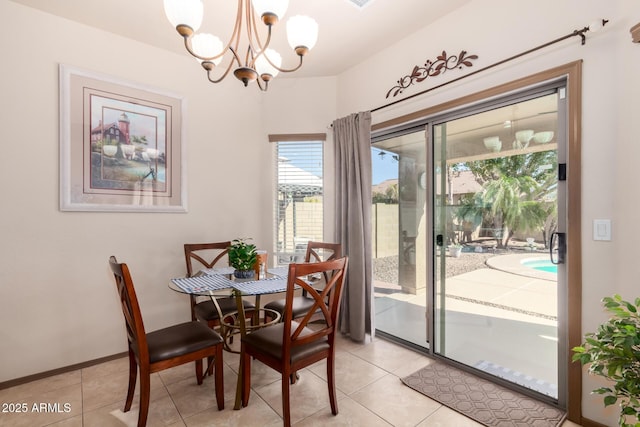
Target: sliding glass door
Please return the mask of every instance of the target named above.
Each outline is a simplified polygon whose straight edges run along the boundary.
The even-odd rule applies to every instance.
[[[430,300],[433,323],[430,328],[433,353],[555,399],[559,398],[559,387],[565,374],[559,367],[559,348],[565,348],[564,337],[558,333],[558,324],[564,313],[558,313],[559,298],[563,298],[566,274],[563,263],[553,264],[563,257],[551,248],[552,242],[563,241],[566,214],[564,181],[559,181],[558,164],[564,162],[565,139],[564,108],[564,88],[550,88],[521,98],[436,119],[428,126],[431,140],[430,185],[429,203],[432,220],[429,241],[430,275],[434,279]]]
[[[567,269],[563,259],[577,259],[566,243],[573,239],[567,232],[567,177],[571,175],[567,160],[568,110],[566,81],[558,78],[535,87],[425,118],[405,127],[374,135],[372,143],[373,175],[372,223],[376,325],[377,333],[396,339],[483,375],[492,376],[499,382],[565,407],[567,403],[568,309]]]
[[[426,150],[425,131],[422,126],[416,130],[408,130],[399,134],[394,134],[375,142],[372,149],[373,183],[372,227],[376,329],[378,333],[389,335],[410,345],[423,348],[427,347],[426,309],[427,271],[426,238],[428,217],[426,211]]]

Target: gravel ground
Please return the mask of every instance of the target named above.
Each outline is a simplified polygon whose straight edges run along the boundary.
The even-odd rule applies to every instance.
[[[451,277],[482,268],[488,268],[486,264],[486,260],[492,257],[502,255],[516,253],[529,252],[530,250],[526,242],[512,240],[507,249],[496,249],[492,239],[485,242],[474,242],[470,244],[466,244],[460,257],[456,258],[447,255],[446,260],[446,277]],[[373,260],[373,279],[392,284],[398,284],[398,256],[392,256],[388,257],[378,258]],[[535,253],[546,253],[548,250],[538,243],[535,249]],[[479,247],[481,247],[482,252],[474,252]]]
[[[486,268],[486,260],[499,254],[490,253],[486,253],[463,252],[459,258],[455,258],[447,256],[446,261],[446,277],[450,277],[472,271],[482,268]],[[373,268],[374,266],[373,276],[374,280],[379,280],[388,283],[398,283],[398,256],[378,258],[373,260]]]

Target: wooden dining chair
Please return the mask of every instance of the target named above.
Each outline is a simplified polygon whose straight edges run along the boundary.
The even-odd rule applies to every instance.
[[[342,245],[338,243],[331,243],[308,241],[304,262],[318,262],[336,259],[342,257]],[[302,294],[294,297],[291,308],[293,311],[293,319],[297,319],[303,316],[314,304],[314,300],[308,296],[306,290],[302,290]],[[264,308],[280,313],[283,319],[286,299],[278,299],[266,304]],[[265,311],[265,323],[269,320],[267,318],[270,311]]]
[[[332,415],[338,413],[334,374],[335,368],[335,337],[345,274],[347,269],[348,257],[316,263],[290,264],[288,273],[284,321],[258,330],[241,338],[242,406],[246,407],[249,400],[251,385],[251,362],[254,358],[281,373],[281,379],[284,421],[285,426],[291,426],[290,401],[290,378],[299,370],[326,358],[328,391]],[[294,320],[292,307],[296,286],[305,290],[314,303],[299,321]],[[328,279],[322,289],[316,290],[306,281],[308,275],[323,273]],[[308,327],[310,320],[318,308],[322,312],[323,321],[312,328]],[[302,387],[299,382],[292,387]]]
[[[227,241],[225,242],[188,244],[184,244],[184,250],[187,273],[187,277],[191,277],[203,268],[212,268],[226,256],[231,242]],[[200,320],[207,323],[211,329],[221,326],[221,320],[218,312],[213,302],[210,297],[201,297],[202,301],[198,301],[198,297],[194,295],[190,295],[191,311],[191,316],[192,320]],[[220,308],[223,318],[228,314],[237,311],[236,298],[231,297],[218,297],[216,300]],[[252,318],[256,306],[248,301],[243,301],[245,314],[247,318]],[[195,261],[200,264],[194,264]]]
[[[146,333],[133,282],[127,265],[118,261],[111,255],[109,262],[111,270],[114,274],[116,285],[124,316],[128,343],[129,369],[129,381],[124,413],[131,409],[139,367],[140,385],[140,404],[137,427],[142,427],[146,425],[149,407],[150,391],[150,374],[190,362],[195,362],[197,383],[203,384],[203,359],[207,358],[209,364],[214,364],[215,370],[214,376],[216,400],[219,411],[224,408],[223,359],[223,339],[218,333],[200,322],[194,321],[179,324],[151,332]]]

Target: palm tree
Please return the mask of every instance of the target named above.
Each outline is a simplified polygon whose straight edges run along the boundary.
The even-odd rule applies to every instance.
[[[467,163],[465,166],[472,170],[478,182],[483,185],[483,190],[475,195],[472,200],[467,200],[467,206],[458,215],[471,216],[475,209],[475,215],[492,221],[495,229],[501,230],[497,237],[498,248],[506,248],[515,231],[533,231],[541,229],[556,210],[556,203],[548,201],[551,193],[555,191],[554,183],[555,179],[554,172],[557,160],[555,151],[548,151]]]
[[[389,203],[398,203],[399,196],[398,185],[397,183],[391,185],[386,189],[385,193],[389,201]]]
[[[529,176],[512,177],[503,175],[498,179],[488,182],[480,193],[483,206],[487,206],[494,218],[496,228],[502,230],[501,237],[498,241],[498,247],[506,249],[509,241],[516,231],[520,230],[524,231],[535,230],[541,226],[547,217],[547,213],[542,203],[535,199],[536,191],[539,184]]]

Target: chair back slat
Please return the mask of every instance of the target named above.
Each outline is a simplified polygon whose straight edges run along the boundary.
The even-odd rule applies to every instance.
[[[224,242],[206,243],[191,243],[184,244],[184,249],[187,277],[191,277],[195,274],[202,268],[213,268],[221,259],[227,255],[229,246],[231,245],[231,241],[222,241]],[[198,301],[196,296],[189,295],[190,305],[191,319],[196,321],[195,307]],[[194,265],[197,261],[201,266]]]
[[[331,243],[310,241],[308,242],[305,257],[305,262],[316,262],[327,261],[339,258],[342,256],[342,245],[338,243]]]
[[[339,243],[308,241],[305,257],[305,263],[315,262],[329,261],[342,257],[342,245]],[[324,272],[323,274],[325,281],[329,281],[328,273]],[[307,291],[303,290],[302,294],[307,297]]]
[[[290,264],[286,296],[286,307],[290,309],[285,310],[284,317],[283,358],[288,358],[292,347],[304,345],[327,336],[333,337],[337,318],[339,312],[344,280],[344,276],[348,263],[347,257],[314,263],[296,264]],[[307,297],[313,298],[314,304],[300,320],[293,322],[292,306],[296,285],[307,291]],[[313,275],[323,273],[324,277],[328,278],[321,289],[317,289],[306,281],[307,276]],[[322,321],[318,329],[314,328],[314,332],[306,335],[302,334],[312,318],[317,316],[318,308],[322,314]],[[292,325],[296,326],[292,332]]]
[[[206,268],[213,268],[221,259],[227,255],[228,248],[231,244],[230,240],[223,242],[188,244],[184,244],[185,262],[186,262],[187,276],[191,277],[197,270],[194,265],[194,261],[196,261]]]
[[[124,317],[129,349],[134,352],[141,362],[146,361],[148,364],[149,356],[145,330],[138,301],[129,270],[127,265],[123,263],[118,263],[115,257],[111,256],[109,261],[111,270],[114,276],[119,297]]]

